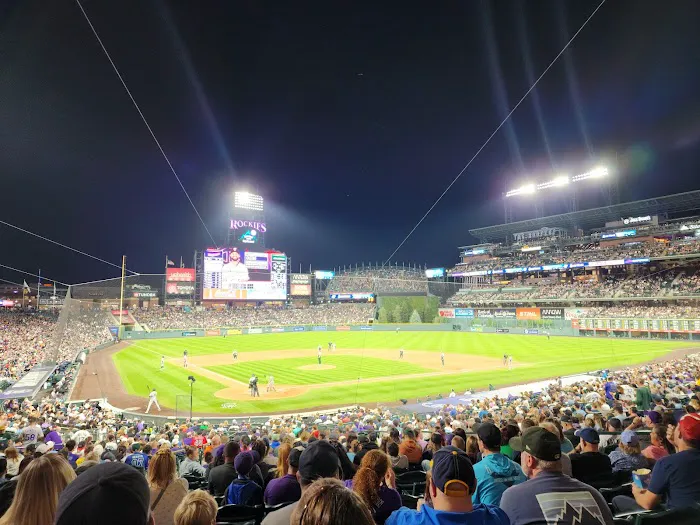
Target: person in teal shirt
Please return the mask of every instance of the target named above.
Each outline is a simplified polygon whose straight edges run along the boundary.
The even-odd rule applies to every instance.
[[[489,423],[484,423],[479,428],[477,432],[479,448],[482,454],[482,460],[473,466],[478,484],[472,496],[472,503],[479,504],[499,505],[501,496],[506,489],[527,480],[519,465],[500,452],[502,439],[501,432],[496,425]]]

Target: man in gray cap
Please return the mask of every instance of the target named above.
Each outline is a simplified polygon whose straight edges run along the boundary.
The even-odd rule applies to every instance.
[[[296,476],[300,484],[302,495],[313,482],[320,478],[339,478],[340,464],[338,455],[333,445],[326,441],[319,440],[310,444],[301,454],[299,460],[299,466]],[[289,525],[292,513],[299,502],[295,502],[276,511],[269,513],[263,521],[261,525]]]
[[[512,438],[509,443],[513,449],[522,452],[521,459],[522,470],[529,479],[525,482],[508,488],[501,497],[500,507],[508,515],[511,525],[524,525],[537,522],[555,522],[562,525],[574,525],[586,523],[605,525],[612,525],[613,519],[612,514],[603,496],[592,487],[562,473],[561,445],[557,436],[542,427],[532,427],[525,430],[522,437]]]
[[[154,525],[154,520],[150,510],[150,491],[144,476],[135,469],[120,462],[106,462],[92,467],[76,478],[60,495],[56,515],[55,525]]]

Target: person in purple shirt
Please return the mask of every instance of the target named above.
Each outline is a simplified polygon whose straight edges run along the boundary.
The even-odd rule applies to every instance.
[[[345,481],[345,485],[359,495],[369,508],[376,523],[383,524],[390,514],[402,506],[401,497],[396,488],[394,472],[388,455],[381,450],[372,449],[363,456],[360,466],[352,480]]]
[[[58,425],[54,424],[51,427],[51,431],[47,433],[44,439],[45,443],[49,441],[54,442],[54,450],[58,451],[62,448],[63,444],[62,437],[58,431],[59,429]]]
[[[270,480],[264,492],[264,501],[266,505],[273,506],[282,503],[298,501],[301,497],[301,488],[297,476],[299,460],[304,447],[296,447],[289,452],[287,471],[285,475],[274,479]]]

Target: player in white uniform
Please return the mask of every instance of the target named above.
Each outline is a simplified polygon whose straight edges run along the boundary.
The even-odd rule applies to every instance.
[[[183,367],[186,368],[188,367],[188,351],[185,349],[183,353]]]
[[[160,370],[162,371],[164,370],[165,358],[164,356],[161,357],[160,366]]]
[[[223,263],[221,269],[221,283],[222,289],[229,290],[236,288],[236,283],[245,282],[249,281],[249,273],[247,268],[241,260],[240,253],[237,251],[231,251],[230,254],[228,263]]]
[[[320,345],[319,344],[318,353],[317,351],[317,356],[318,364],[321,365],[322,363],[322,353]]]
[[[153,389],[149,394],[149,402],[146,411],[147,414],[154,403],[159,411],[162,411],[158,403],[157,398],[157,393],[155,389]]]
[[[442,366],[445,366],[445,354],[443,353],[441,353],[441,358]]]
[[[276,391],[275,387],[274,378],[271,374],[268,378],[267,392]]]

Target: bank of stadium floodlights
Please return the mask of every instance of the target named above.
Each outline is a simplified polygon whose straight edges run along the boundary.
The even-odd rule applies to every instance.
[[[505,197],[507,198],[524,195],[531,195],[544,190],[566,187],[572,184],[579,183],[591,179],[600,179],[608,176],[609,172],[608,168],[603,166],[598,166],[587,172],[572,176],[564,174],[558,175],[554,178],[548,181],[539,184],[529,183],[523,185],[518,188],[506,192]]]
[[[235,208],[251,210],[256,211],[263,211],[263,198],[262,196],[243,191],[236,191],[234,197],[234,206]]]

